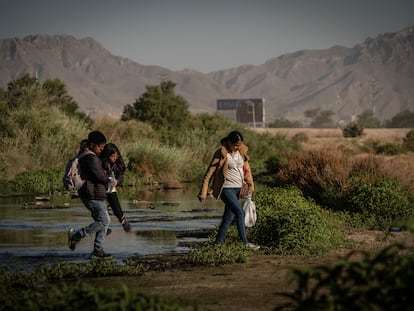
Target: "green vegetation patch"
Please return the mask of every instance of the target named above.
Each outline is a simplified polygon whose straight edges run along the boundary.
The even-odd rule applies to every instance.
[[[232,233],[228,233],[227,242],[216,245],[211,244],[193,248],[191,249],[187,259],[189,263],[199,265],[220,265],[236,263],[241,262],[247,262],[248,258],[252,255],[252,250],[249,249],[241,243],[234,242],[234,239],[231,239]]]
[[[282,296],[289,298],[289,302],[279,306],[274,310],[411,310],[414,303],[414,297],[412,289],[412,281],[414,277],[414,258],[405,252],[401,253],[405,247],[397,244],[386,248],[376,254],[371,254],[367,252],[361,252],[362,260],[355,260],[351,257],[358,254],[351,253],[346,257],[330,265],[297,269],[293,270],[293,277],[297,284],[296,290],[292,293],[282,293]]]
[[[94,287],[80,280],[84,278],[95,278],[111,276],[138,276],[150,267],[146,265],[130,262],[124,265],[117,264],[114,260],[109,261],[92,261],[87,264],[80,264],[60,263],[53,265],[40,265],[33,271],[24,271],[13,268],[1,267],[0,272],[0,304],[2,310],[47,310],[157,310],[197,310],[197,306],[193,302],[170,298],[146,295],[131,290],[121,283],[116,287],[109,289],[98,287]]]
[[[406,222],[413,214],[414,210],[409,198],[405,192],[401,183],[394,179],[387,177],[377,178],[372,181],[366,178],[359,176],[355,176],[350,179],[349,192],[349,200],[348,205],[353,213],[360,214],[364,220],[365,226],[371,229],[387,229],[389,226]]]
[[[73,284],[64,283],[40,288],[38,287],[23,292],[15,289],[1,290],[0,303],[3,309],[12,311],[23,310],[39,311],[58,310],[66,311],[79,310],[146,310],[197,310],[197,306],[192,303],[176,299],[153,296],[143,294],[132,291],[122,284],[115,289],[108,290],[100,287],[96,288],[83,282],[77,282]]]
[[[128,163],[128,169],[141,176],[160,180],[176,179],[182,181],[188,181],[196,179],[201,179],[202,174],[204,173],[205,167],[203,163],[194,159],[193,155],[190,151],[185,153],[175,148],[159,145],[161,144],[148,140],[142,141],[131,148],[127,153]]]
[[[315,204],[312,200],[304,198],[300,190],[294,187],[288,188],[268,188],[256,195],[255,200],[257,209],[258,217],[256,224],[249,232],[249,239],[250,239],[261,245],[270,247],[273,252],[284,254],[293,254],[316,255],[324,254],[340,246],[344,246],[345,238],[338,226],[339,221],[334,216],[331,212],[324,210]]]

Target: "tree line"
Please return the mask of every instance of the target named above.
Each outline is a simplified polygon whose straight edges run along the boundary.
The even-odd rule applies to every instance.
[[[389,120],[382,122],[377,118],[375,116],[372,110],[366,110],[356,117],[355,123],[364,128],[410,128],[414,127],[414,113],[407,109],[397,114]],[[308,110],[304,113],[306,120],[309,120],[309,128],[333,128],[344,127],[345,124],[339,123],[333,119],[334,112],[330,110],[321,110],[318,108],[314,109]],[[266,125],[269,127],[274,128],[299,128],[304,126],[300,121],[292,121],[285,118],[280,118]]]

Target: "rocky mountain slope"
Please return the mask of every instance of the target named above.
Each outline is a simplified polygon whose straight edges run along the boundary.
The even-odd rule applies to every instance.
[[[323,50],[303,50],[273,58],[258,66],[246,65],[205,74],[193,70],[175,71],[156,66],[145,66],[122,57],[113,55],[92,38],[77,39],[69,35],[38,35],[0,40],[0,87],[6,88],[8,82],[17,78],[26,73],[36,76],[41,80],[58,78],[66,84],[69,94],[74,97],[82,110],[94,116],[110,115],[118,117],[125,105],[133,103],[144,91],[146,85],[157,85],[162,80],[168,79],[177,83],[176,92],[184,97],[189,103],[192,112],[216,112],[216,99],[223,98],[245,98],[260,97],[266,100],[266,122],[283,117],[292,120],[305,120],[304,112],[316,109],[334,111],[334,119],[349,121],[352,115],[358,115],[368,109],[374,111],[376,117],[382,120],[390,119],[396,114],[406,109],[414,111],[414,25],[395,33],[382,34],[373,39],[369,38],[351,48],[336,46]]]

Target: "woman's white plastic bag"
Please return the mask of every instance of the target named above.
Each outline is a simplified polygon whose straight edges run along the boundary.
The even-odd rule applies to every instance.
[[[248,195],[243,205],[243,207],[245,214],[245,226],[248,227],[252,227],[255,225],[257,218],[256,208],[255,204],[250,195]]]

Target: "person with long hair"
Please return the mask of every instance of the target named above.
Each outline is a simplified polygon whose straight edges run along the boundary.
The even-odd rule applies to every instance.
[[[104,148],[100,155],[103,164],[103,168],[107,173],[115,182],[116,186],[121,186],[123,182],[123,177],[126,167],[121,154],[118,148],[115,144],[111,143],[107,143]],[[125,231],[128,232],[132,229],[122,209],[116,189],[116,187],[114,186],[108,185],[107,196],[107,200],[109,205]]]
[[[215,240],[215,244],[222,243],[233,220],[235,218],[239,236],[243,244],[257,251],[260,246],[248,242],[244,219],[245,214],[240,201],[241,191],[244,184],[248,187],[246,195],[252,195],[254,191],[254,183],[249,164],[247,155],[248,147],[244,144],[242,134],[238,131],[233,131],[221,140],[222,147],[216,150],[204,176],[198,198],[202,203],[206,200],[211,180],[212,180],[212,194],[216,199],[220,198],[224,202],[225,206],[223,217]]]

